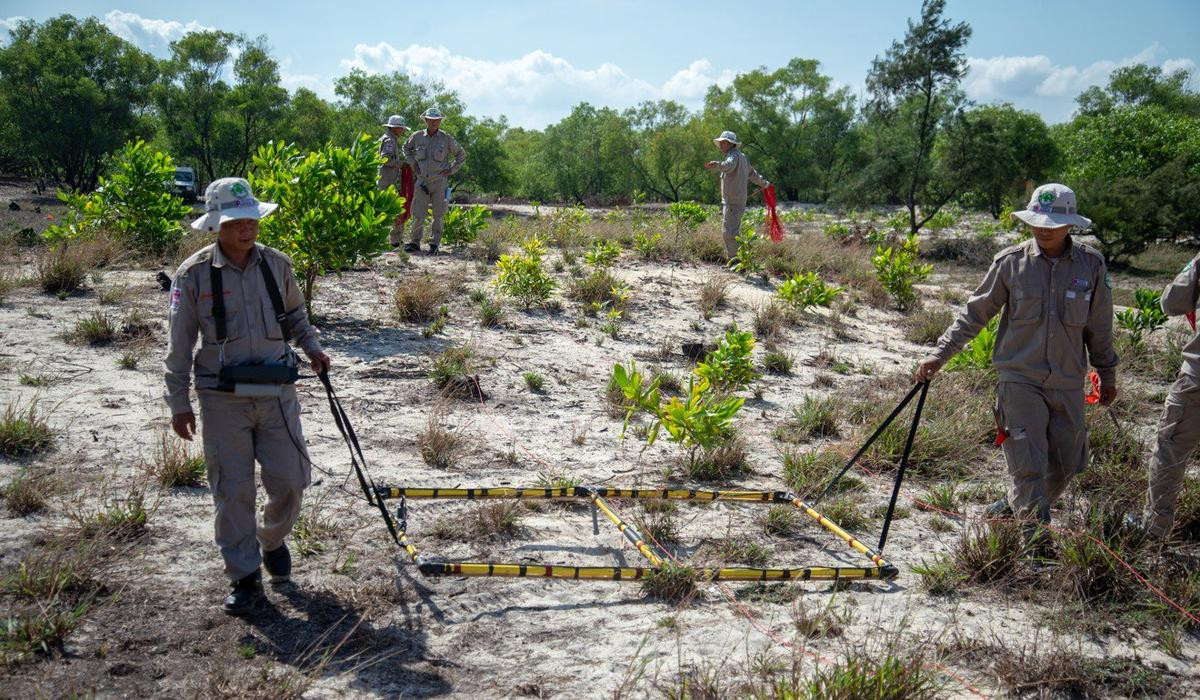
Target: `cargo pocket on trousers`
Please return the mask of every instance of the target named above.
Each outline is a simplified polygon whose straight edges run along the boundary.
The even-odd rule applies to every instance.
[[[1172,442],[1178,432],[1184,417],[1185,409],[1184,405],[1169,402],[1165,405],[1158,431],[1158,439],[1163,441]]]

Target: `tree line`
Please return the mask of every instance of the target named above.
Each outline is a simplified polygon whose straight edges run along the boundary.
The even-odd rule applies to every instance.
[[[213,30],[189,33],[170,45],[170,55],[161,61],[112,33],[99,20],[68,15],[17,24],[0,58],[0,170],[44,178],[81,192],[94,188],[109,154],[137,138],[195,168],[202,180],[247,172],[259,146],[275,140],[310,152],[328,143],[350,145],[360,133],[380,134],[379,121],[396,112],[415,125],[423,108],[435,103],[448,115],[444,125],[470,153],[455,189],[542,201],[617,204],[639,201],[717,201],[717,183],[699,165],[712,157],[711,136],[727,128],[736,131],[757,168],[775,183],[782,199],[850,206],[904,205],[914,232],[948,203],[987,210],[998,218],[1006,208],[1022,206],[1028,181],[1060,180],[1076,189],[1106,246],[1119,255],[1132,255],[1154,240],[1187,240],[1196,234],[1200,203],[1200,100],[1187,73],[1138,64],[1114,71],[1107,86],[1090,88],[1077,97],[1077,111],[1070,122],[1048,126],[1039,115],[1004,104],[975,105],[961,90],[970,26],[944,17],[944,0],[926,0],[901,36],[871,63],[864,98],[834,85],[817,60],[796,58],[777,68],[762,67],[736,76],[728,87],[712,86],[697,111],[672,101],[649,101],[624,110],[581,103],[561,120],[540,130],[511,127],[504,118],[472,117],[455,91],[399,72],[375,75],[356,69],[334,80],[335,99],[328,102],[307,88],[285,89],[266,39]]]

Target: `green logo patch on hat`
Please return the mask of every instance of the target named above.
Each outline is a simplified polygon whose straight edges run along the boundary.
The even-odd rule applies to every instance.
[[[249,194],[249,189],[243,182],[235,182],[231,187],[231,193],[237,197],[243,197]]]
[[[1038,201],[1043,204],[1051,204],[1057,199],[1057,195],[1051,190],[1045,190],[1038,196]]]

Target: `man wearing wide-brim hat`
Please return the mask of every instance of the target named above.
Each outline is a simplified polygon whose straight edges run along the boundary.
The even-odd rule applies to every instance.
[[[310,465],[300,421],[300,409],[294,384],[297,361],[287,341],[292,340],[306,353],[314,372],[328,371],[330,363],[308,318],[289,258],[275,249],[256,243],[260,220],[275,211],[277,204],[258,201],[243,178],[222,178],[210,183],[205,194],[205,214],[192,223],[193,229],[218,233],[217,242],[198,251],[179,267],[171,288],[168,349],[165,364],[166,401],[172,413],[172,429],[182,439],[192,440],[197,426],[189,392],[193,376],[200,407],[205,463],[215,509],[215,538],[233,589],[222,605],[228,614],[246,614],[263,599],[260,563],[276,584],[290,579],[291,557],[284,541],[299,516],[302,494],[310,479]],[[267,497],[260,523],[256,524],[255,461],[261,465],[261,478]]]
[[[395,188],[404,199],[404,208],[401,214],[394,220],[390,235],[390,244],[394,247],[400,245],[403,228],[411,212],[414,182],[411,169],[402,155],[402,144],[407,127],[401,115],[392,115],[381,125],[386,128],[385,132],[378,140],[379,155],[384,161],[379,167],[377,173],[377,189]]]
[[[998,374],[996,414],[998,437],[1012,482],[1007,497],[988,506],[986,515],[999,517],[1013,514],[1045,523],[1050,521],[1051,507],[1076,473],[1087,467],[1088,437],[1084,420],[1084,387],[1089,361],[1100,377],[1099,402],[1107,406],[1117,398],[1116,371],[1119,359],[1113,348],[1113,301],[1103,254],[1069,236],[1072,227],[1087,229],[1092,222],[1077,212],[1075,193],[1064,185],[1053,183],[1036,188],[1026,209],[1013,215],[1031,227],[1032,239],[999,251],[980,287],[971,296],[962,312],[938,341],[936,351],[919,364],[916,381],[928,381],[997,314],[1001,314],[991,361]]]
[[[404,249],[409,252],[418,252],[421,243],[425,218],[428,210],[432,209],[431,237],[429,253],[437,254],[443,227],[443,220],[448,204],[446,195],[449,178],[459,171],[465,161],[465,151],[451,135],[440,129],[443,115],[436,107],[431,107],[421,114],[427,128],[413,133],[404,145],[403,152],[407,161],[413,168],[416,180],[413,195],[413,219],[409,242]]]
[[[724,131],[713,141],[725,157],[719,161],[709,161],[703,166],[707,169],[715,169],[720,173],[721,183],[723,238],[728,258],[732,258],[737,252],[737,238],[740,233],[741,222],[747,200],[748,180],[764,189],[770,185],[751,165],[746,155],[742,152],[736,135],[731,131]]]

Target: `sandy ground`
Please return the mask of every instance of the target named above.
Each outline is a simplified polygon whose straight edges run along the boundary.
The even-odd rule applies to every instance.
[[[857,583],[836,592],[827,582],[761,588],[753,584],[703,585],[690,604],[678,607],[646,598],[636,583],[487,579],[425,579],[402,559],[348,477],[347,450],[328,413],[319,382],[301,382],[305,437],[316,466],[307,514],[336,524],[321,553],[295,557],[294,583],[268,591],[269,607],[246,620],[227,618],[217,607],[226,589],[211,534],[211,505],[206,488],[151,490],[154,507],[147,534],[111,564],[111,595],[93,608],[53,658],[1,670],[0,696],[206,695],[273,684],[294,668],[311,673],[310,696],[505,696],[658,695],[678,686],[678,675],[746,677],[799,665],[802,673],[894,639],[992,639],[1124,659],[1167,673],[1180,697],[1200,692],[1195,665],[1200,646],[1190,635],[1175,657],[1135,629],[1094,635],[1057,629],[1019,593],[978,589],[947,599],[921,593],[910,568],[949,550],[959,535],[929,528],[934,515],[910,508],[919,486],[909,484],[901,500],[911,513],[894,522],[885,553],[903,572],[893,583]],[[573,303],[559,313],[510,309],[504,328],[480,329],[465,293],[452,301],[446,331],[426,340],[419,325],[396,322],[388,306],[394,286],[425,273],[463,275],[467,289],[486,286],[491,276],[459,256],[415,257],[405,264],[390,253],[370,268],[321,281],[316,308],[326,348],[334,359],[333,380],[360,434],[373,476],[380,484],[454,486],[536,485],[559,475],[598,485],[656,485],[685,482],[664,477],[679,450],[664,442],[646,450],[607,411],[602,389],[613,364],[631,359],[684,376],[691,366],[678,350],[679,341],[713,338],[732,323],[752,328],[753,310],[773,289],[707,265],[646,263],[625,254],[615,272],[636,290],[619,340],[579,326]],[[59,300],[24,287],[0,308],[0,403],[35,398],[52,412],[57,448],[31,460],[0,460],[0,482],[28,464],[57,473],[62,485],[47,513],[22,518],[6,513],[0,533],[0,568],[5,569],[42,534],[65,527],[70,509],[123,494],[146,479],[144,466],[167,422],[160,369],[168,301],[148,269],[108,270],[90,293]],[[840,339],[817,316],[788,331],[784,349],[797,360],[793,376],[764,375],[761,398],[749,397],[738,424],[750,447],[752,470],[736,487],[781,490],[781,456],[770,432],[805,396],[866,391],[911,368],[924,351],[897,333],[898,314],[861,305]],[[477,506],[440,500],[409,503],[412,540],[425,554],[522,563],[641,564],[638,554],[603,519],[596,535],[587,509],[550,504],[525,513],[516,538],[439,538],[437,525],[466,520]],[[769,546],[772,565],[860,564],[861,558],[808,520],[796,538],[768,537],[759,524],[760,506],[681,506],[679,557],[700,557],[724,536]],[[154,338],[134,371],[115,366],[122,349],[78,347],[62,338],[67,328],[99,307],[121,316],[139,308],[156,324]],[[435,353],[464,342],[489,361],[479,372],[487,403],[442,400],[426,378]],[[441,471],[422,462],[416,440],[435,410],[468,445],[455,467]],[[1002,692],[984,668],[960,660],[939,695],[971,697]],[[840,636],[809,641],[796,633],[795,616],[827,607],[843,624]],[[699,286],[714,275],[730,280],[730,301],[707,321],[696,310]],[[856,368],[828,388],[811,360],[829,349]],[[859,502],[866,513],[886,503],[891,479],[859,476],[867,485]],[[940,268],[932,282],[969,289],[970,271]],[[56,379],[48,388],[19,385],[19,374],[43,373]],[[547,377],[545,390],[533,394],[521,376],[531,370]],[[979,469],[1001,483],[1003,468],[997,452]],[[120,304],[102,308],[97,294],[124,288]],[[877,540],[880,517],[860,532],[868,543]],[[621,513],[640,518],[640,507],[621,501]],[[324,667],[315,660],[345,637]],[[955,401],[935,387],[930,401]]]

